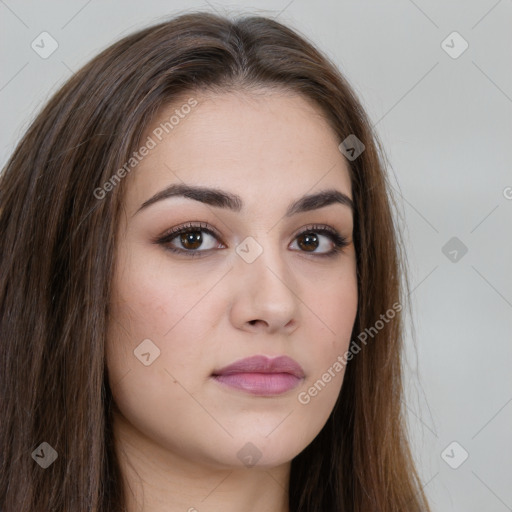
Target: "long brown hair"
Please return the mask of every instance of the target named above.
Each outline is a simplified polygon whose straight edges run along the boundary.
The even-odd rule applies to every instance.
[[[0,507],[3,512],[66,511],[111,512],[125,510],[122,480],[113,445],[111,425],[112,400],[104,357],[116,242],[116,228],[121,210],[123,181],[100,200],[93,192],[107,182],[139,145],[143,131],[159,108],[181,95],[203,89],[222,92],[262,86],[297,92],[314,101],[339,137],[340,142],[353,133],[366,147],[361,156],[349,162],[355,211],[353,236],[356,251],[359,301],[352,341],[404,299],[402,263],[381,146],[360,103],[336,67],[300,35],[272,19],[256,16],[233,20],[207,13],[189,13],[128,36],[108,48],[79,71],[53,96],[23,137],[0,176],[0,416]],[[398,310],[348,364],[339,398],[322,432],[292,461],[289,494],[290,511],[417,512],[429,510],[410,452],[401,405],[402,390],[401,369],[403,319]],[[33,453],[44,441],[55,450],[59,458],[45,470],[36,463]]]

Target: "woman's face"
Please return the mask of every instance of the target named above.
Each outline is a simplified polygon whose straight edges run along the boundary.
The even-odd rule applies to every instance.
[[[310,443],[326,423],[340,391],[344,372],[331,369],[348,348],[357,308],[356,257],[352,241],[353,213],[350,206],[351,186],[347,164],[338,147],[339,140],[315,107],[298,95],[269,92],[188,95],[183,102],[161,110],[141,140],[148,148],[139,152],[140,162],[126,178],[126,191],[120,225],[107,354],[110,385],[118,410],[115,419],[134,440],[138,438],[173,461],[180,460],[217,467],[252,466],[272,467],[288,462]],[[185,195],[171,194],[173,186],[201,187],[204,192]],[[225,367],[251,356],[265,356],[230,370]],[[330,198],[303,199],[326,191],[338,193]],[[336,234],[347,240],[336,253]],[[182,235],[168,232],[192,223]],[[295,360],[295,366],[288,360],[266,361],[282,356]]]

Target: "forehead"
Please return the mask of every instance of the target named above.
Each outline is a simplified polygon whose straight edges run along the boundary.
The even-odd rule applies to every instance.
[[[278,91],[261,90],[248,92],[204,93],[191,93],[169,105],[162,107],[146,129],[142,141],[152,140],[154,144],[129,177],[126,198],[127,208],[132,211],[150,197],[172,183],[211,186],[235,193],[243,198],[244,203],[256,208],[264,204],[287,204],[295,198],[318,189],[336,188],[351,197],[350,175],[347,162],[338,149],[339,140],[317,106],[301,95]]]

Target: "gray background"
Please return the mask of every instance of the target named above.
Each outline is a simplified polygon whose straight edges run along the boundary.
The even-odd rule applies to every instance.
[[[0,0],[1,31],[0,124],[2,166],[39,108],[69,75],[109,44],[130,32],[187,9],[207,9],[229,14],[249,11],[271,16],[300,30],[335,61],[361,98],[386,149],[392,183],[400,193],[400,211],[409,261],[413,308],[409,315],[415,326],[407,336],[406,382],[407,388],[406,407],[414,451],[424,487],[435,511],[500,512],[512,509],[512,347],[511,340],[512,314],[511,229],[512,207],[512,0],[452,1],[318,1],[294,0],[238,2],[130,1],[26,1]],[[30,46],[43,30],[49,32],[60,46],[51,56],[43,60]],[[447,36],[456,30],[470,46],[455,59],[443,49],[447,43],[453,52],[461,49],[461,41]],[[454,245],[442,250],[451,237],[458,237]],[[463,449],[470,455],[456,470],[464,455]],[[461,243],[468,249],[462,256]]]

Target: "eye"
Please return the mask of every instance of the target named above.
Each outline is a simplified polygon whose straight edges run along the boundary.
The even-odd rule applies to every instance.
[[[174,228],[163,236],[155,241],[155,243],[162,245],[172,252],[183,254],[190,256],[198,256],[203,253],[215,248],[226,248],[224,247],[218,247],[219,243],[215,244],[214,240],[220,238],[217,234],[205,224],[199,223],[200,224],[188,223],[188,224]],[[204,248],[205,241],[207,246],[208,247]],[[199,247],[204,247],[200,251]]]
[[[336,230],[326,225],[311,225],[296,235],[297,245],[303,252],[310,253],[316,256],[324,257],[333,256],[340,252],[344,247],[348,245],[346,238],[342,237]],[[320,247],[321,251],[315,251]],[[332,245],[331,249],[328,248]]]
[[[186,225],[176,227],[153,242],[163,246],[171,252],[193,257],[202,255],[214,249],[227,248],[219,241],[220,236],[206,224],[187,223]],[[349,243],[336,230],[326,225],[311,225],[304,229],[296,235],[291,247],[296,244],[300,251],[321,257],[333,256],[340,252]]]

